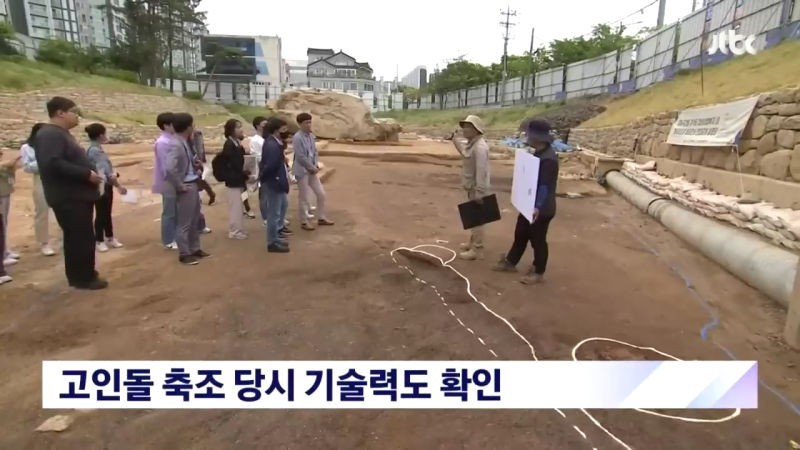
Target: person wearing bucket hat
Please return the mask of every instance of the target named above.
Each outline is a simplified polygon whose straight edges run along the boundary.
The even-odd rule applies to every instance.
[[[528,221],[522,214],[518,215],[513,243],[509,251],[492,269],[503,272],[513,272],[521,259],[529,242],[534,252],[533,265],[521,280],[522,284],[536,284],[542,282],[549,255],[547,236],[549,226],[556,213],[556,189],[559,169],[558,158],[556,153],[552,146],[553,139],[549,123],[543,120],[533,119],[528,122],[526,128],[526,135],[528,144],[533,150],[533,155],[538,157],[540,161],[537,192],[532,223]]]
[[[483,137],[484,128],[481,118],[475,115],[469,115],[459,123],[463,135],[467,140],[466,144],[453,137],[454,145],[463,158],[462,171],[462,178],[463,186],[469,199],[480,203],[484,197],[489,195],[490,185],[489,146]],[[459,257],[465,260],[474,260],[483,258],[483,227],[476,227],[471,229],[470,241],[461,245],[462,252]]]

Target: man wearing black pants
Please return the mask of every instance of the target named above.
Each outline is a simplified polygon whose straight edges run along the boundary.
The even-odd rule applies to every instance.
[[[520,214],[517,219],[512,247],[507,254],[494,266],[494,270],[504,272],[516,271],[516,266],[522,257],[529,242],[534,252],[533,266],[521,280],[522,284],[537,284],[543,281],[549,255],[547,236],[549,226],[556,213],[556,190],[559,167],[557,154],[551,145],[553,141],[550,131],[550,125],[544,120],[533,120],[528,123],[526,131],[528,144],[533,148],[535,156],[540,160],[537,191],[532,223]]]
[[[85,151],[75,140],[68,131],[78,125],[79,118],[76,105],[72,100],[62,97],[54,97],[46,104],[51,123],[43,126],[37,134],[33,145],[47,203],[53,210],[63,233],[65,271],[70,286],[80,289],[98,290],[106,288],[109,284],[99,277],[95,269],[95,239],[92,220],[95,201],[100,197],[98,186],[101,180]]]

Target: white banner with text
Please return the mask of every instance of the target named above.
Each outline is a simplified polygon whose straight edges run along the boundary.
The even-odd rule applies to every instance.
[[[681,111],[670,132],[667,143],[674,145],[693,146],[732,146],[736,144],[747,124],[758,101],[758,95],[745,99],[727,103],[689,109]]]

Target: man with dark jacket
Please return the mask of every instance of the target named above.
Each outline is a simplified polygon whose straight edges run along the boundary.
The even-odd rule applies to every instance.
[[[225,142],[220,157],[224,159],[226,170],[225,176],[226,198],[228,203],[229,225],[228,239],[243,240],[249,238],[244,230],[242,219],[244,212],[242,198],[242,194],[245,190],[249,173],[244,170],[244,150],[241,143],[244,134],[241,122],[235,119],[229,119],[224,126],[224,132]]]
[[[516,267],[524,253],[529,241],[534,251],[533,266],[521,280],[522,284],[536,284],[542,282],[548,260],[549,252],[547,240],[547,234],[550,224],[556,213],[556,191],[559,168],[558,157],[552,145],[553,139],[550,133],[550,125],[546,121],[535,119],[528,122],[526,131],[528,143],[533,150],[533,155],[540,159],[537,192],[533,217],[530,223],[521,213],[518,217],[512,246],[508,253],[493,269],[505,272],[516,271]]]
[[[289,245],[283,238],[288,237],[288,233],[280,233],[284,228],[284,220],[288,206],[288,200],[289,184],[288,171],[285,164],[284,143],[290,136],[286,122],[279,118],[273,117],[266,123],[264,134],[264,141],[259,169],[259,177],[268,207],[267,237],[268,253],[289,253]]]
[[[99,187],[101,180],[85,151],[68,131],[78,125],[79,119],[77,106],[72,100],[62,97],[53,97],[46,105],[51,122],[40,129],[35,138],[34,149],[47,204],[52,208],[63,233],[63,244],[66,276],[70,286],[80,289],[98,290],[108,287],[108,282],[98,277],[95,268],[95,239],[92,220],[95,201],[100,197]]]

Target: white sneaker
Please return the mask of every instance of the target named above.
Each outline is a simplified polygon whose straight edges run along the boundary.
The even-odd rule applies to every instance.
[[[289,225],[290,227],[290,221],[287,219],[285,219],[284,222],[284,226],[288,227]]]
[[[17,260],[20,259],[20,255],[14,251],[8,250],[6,253],[6,258],[17,259]]]
[[[123,244],[120,242],[115,238],[112,238],[107,240],[107,245],[108,247],[117,249],[123,247]]]
[[[212,232],[212,231],[209,227],[205,227],[201,232],[203,234],[208,234]]]
[[[41,247],[41,251],[42,255],[47,256],[54,256],[56,253],[53,249],[49,244],[45,244]]]
[[[102,253],[110,251],[109,250],[109,248],[105,242],[98,242],[96,245],[96,249],[97,251]]]
[[[263,220],[262,222],[264,227],[266,228],[268,226],[268,222],[267,220]]]
[[[5,258],[3,261],[4,266],[9,267],[7,266],[12,266],[18,263],[19,262],[17,259],[11,258]]]
[[[250,212],[244,212],[244,215],[251,219],[255,219],[256,217],[255,212],[254,214],[251,210]]]
[[[1,276],[0,277],[0,285],[13,281],[13,279],[11,276],[7,275],[3,275]]]
[[[248,239],[248,235],[244,233],[240,232],[237,232],[233,233],[229,233],[228,235],[229,239],[238,240],[244,240]]]

